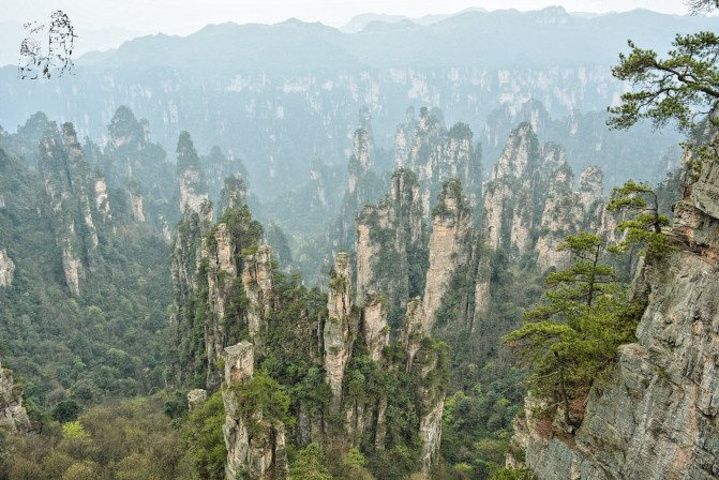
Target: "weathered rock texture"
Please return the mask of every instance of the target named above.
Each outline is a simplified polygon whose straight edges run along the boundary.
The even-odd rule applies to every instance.
[[[53,122],[40,143],[40,160],[39,167],[43,175],[54,236],[61,251],[63,268],[67,286],[74,296],[80,296],[83,284],[87,279],[89,270],[93,269],[97,263],[99,238],[96,220],[102,215],[97,209],[98,201],[94,197],[96,186],[89,172],[87,163],[72,124],[68,123],[63,124],[59,133]]]
[[[555,247],[567,235],[576,233],[583,228],[598,229],[602,221],[602,172],[596,167],[588,167],[580,174],[578,191],[574,191],[574,177],[566,159],[564,148],[550,142],[541,147],[530,123],[523,123],[513,130],[484,193],[483,236],[491,249],[504,248],[516,258],[538,250],[538,265],[542,270],[555,266],[560,268],[568,260],[565,254],[556,252]]]
[[[573,235],[578,234],[584,223],[585,210],[581,195],[572,191],[573,177],[572,173],[564,158],[562,158],[562,163],[556,171],[550,185],[540,222],[539,236],[535,246],[538,255],[537,266],[543,271],[553,267],[559,270],[566,268],[570,261],[570,254],[566,251],[558,251],[557,248],[567,235]]]
[[[191,411],[200,406],[207,400],[207,391],[203,389],[193,389],[187,393],[188,409]]]
[[[672,235],[678,248],[666,259],[648,258],[635,281],[634,293],[649,303],[637,328],[637,343],[619,347],[617,366],[602,389],[594,389],[587,400],[584,421],[574,436],[547,437],[529,415],[517,423],[513,443],[526,451],[526,465],[535,472],[539,480],[555,479],[600,480],[610,479],[647,480],[711,479],[719,477],[719,394],[719,336],[717,262],[719,254],[719,172],[715,160],[702,164],[699,181],[687,187],[684,198],[675,206],[675,224]]]
[[[256,253],[245,257],[242,278],[242,284],[248,303],[246,315],[250,337],[258,349],[262,349],[263,334],[266,329],[272,305],[273,280],[272,275],[272,253],[269,246],[264,245],[259,247]]]
[[[13,281],[16,267],[15,264],[9,256],[5,248],[0,249],[0,287],[7,287],[11,285]]]
[[[395,168],[400,168],[406,166],[409,161],[409,157],[412,145],[415,129],[417,125],[415,118],[415,108],[410,106],[406,112],[405,121],[397,127],[397,131],[395,136],[394,153],[394,162]]]
[[[602,196],[602,171],[595,167],[588,167],[580,175],[578,189],[574,188],[574,179],[563,148],[550,142],[541,146],[530,123],[522,123],[511,132],[503,152],[493,172],[491,180],[485,185],[483,202],[484,206],[479,245],[477,249],[472,318],[468,329],[482,338],[480,351],[486,351],[496,345],[502,335],[517,325],[506,324],[501,327],[485,324],[493,302],[502,287],[492,283],[492,272],[507,269],[508,265],[514,265],[525,274],[530,275],[564,268],[570,260],[569,252],[556,250],[566,236],[586,231],[597,231],[610,242],[618,240],[615,235],[616,219],[605,211]]]
[[[378,292],[368,292],[362,312],[361,328],[363,332],[365,341],[373,361],[380,362],[382,358],[382,352],[385,346],[389,345],[390,335],[390,329],[387,323],[387,312],[386,299]]]
[[[363,209],[356,222],[356,244],[357,290],[360,303],[364,298],[365,294],[372,290],[379,291],[388,296],[388,304],[403,309],[410,297],[421,293],[422,285],[410,278],[410,269],[420,269],[426,261],[426,233],[422,218],[422,209],[416,175],[407,169],[399,169],[392,174],[390,192],[384,200],[375,206],[369,205]]]
[[[439,202],[433,212],[433,221],[429,247],[429,267],[426,277],[424,300],[424,331],[428,333],[432,331],[436,320],[435,316],[450,285],[451,280],[461,266],[465,265],[470,260],[472,241],[472,211],[466,204],[460,183],[454,179],[444,183],[439,198]]]
[[[209,200],[208,188],[204,177],[204,173],[200,165],[200,161],[188,132],[182,132],[179,137],[177,148],[177,170],[180,205],[179,203],[180,212],[184,212],[187,209],[198,212],[205,201]]]
[[[254,373],[254,357],[252,344],[245,341],[225,349],[225,384],[223,388],[223,398],[226,416],[223,432],[227,451],[226,480],[235,480],[239,478],[250,480],[282,480],[288,477],[288,463],[285,448],[285,428],[282,422],[265,419],[263,411],[259,410],[248,413],[244,411],[235,392],[235,388],[245,382],[251,381]]]
[[[418,433],[422,444],[421,458],[423,478],[428,479],[431,466],[436,462],[438,456],[442,430],[442,417],[446,390],[448,370],[448,353],[444,344],[438,344],[430,340],[421,299],[415,298],[408,305],[404,323],[400,333],[400,341],[404,348],[408,358],[406,368],[408,373],[415,375],[418,380],[415,389],[418,409],[417,413],[420,420]]]
[[[103,175],[101,173],[96,175],[94,186],[95,208],[101,214],[103,222],[105,224],[109,223],[112,217],[109,200],[107,184]]]
[[[0,429],[8,429],[13,432],[29,430],[30,426],[30,422],[26,411],[22,404],[22,388],[14,382],[11,370],[4,368],[0,364]]]
[[[352,308],[351,289],[351,275],[349,257],[346,253],[339,253],[335,259],[335,264],[331,274],[328,298],[328,318],[323,331],[325,356],[324,361],[327,381],[332,393],[332,398],[330,410],[331,414],[339,414],[342,403],[342,387],[345,368],[351,356],[357,320]]]
[[[545,193],[541,188],[540,163],[542,159],[540,145],[529,123],[525,123],[517,127],[510,135],[503,153],[495,167],[492,177],[485,190],[483,227],[488,244],[493,249],[504,247],[516,252],[520,255],[527,252],[532,245],[531,230],[536,226],[543,202],[539,203],[536,197]]]
[[[422,204],[425,215],[429,214],[443,183],[451,178],[459,180],[467,193],[469,204],[474,207],[478,201],[481,180],[480,151],[474,148],[472,142],[473,133],[466,124],[458,123],[447,130],[441,118],[443,114],[438,110],[429,110],[423,107],[420,111],[419,119],[416,124],[408,153],[404,159],[407,141],[407,130],[416,123],[412,119],[398,129],[395,151],[396,163],[406,165],[416,173],[421,187]]]
[[[208,239],[203,239],[200,256],[201,268],[205,276],[202,280],[207,282],[207,296],[206,300],[209,313],[205,323],[205,344],[207,359],[207,387],[216,387],[220,382],[218,364],[222,356],[226,345],[228,324],[233,320],[238,320],[228,315],[231,300],[236,288],[235,280],[238,276],[238,269],[235,243],[225,223],[220,223]]]
[[[262,353],[263,335],[270,312],[273,293],[271,251],[270,246],[259,246],[261,227],[254,221],[244,201],[246,195],[243,180],[233,177],[227,179],[222,194],[223,214],[220,222],[213,227],[211,203],[204,201],[197,210],[189,206],[185,210],[175,238],[171,268],[176,291],[175,318],[179,331],[191,336],[202,330],[203,336],[194,346],[201,345],[205,352],[192,351],[192,362],[195,373],[202,367],[208,389],[216,389],[222,381],[218,366],[226,346],[243,338],[249,338],[256,346],[257,353]],[[204,367],[199,366],[199,358],[205,358]],[[203,325],[194,325],[194,321],[200,321]]]
[[[408,358],[406,369],[409,373],[411,369],[415,356],[421,345],[421,340],[425,337],[425,332],[424,328],[425,324],[422,299],[418,297],[408,303],[403,326],[400,332],[400,341],[405,347]]]
[[[368,110],[362,109],[359,116],[359,128],[354,132],[352,153],[348,163],[348,184],[347,191],[343,199],[339,214],[330,226],[328,234],[330,239],[333,243],[333,247],[340,249],[349,249],[354,245],[355,237],[354,219],[363,206],[377,198],[380,193],[380,182],[374,171],[374,144],[372,136],[371,116]]]

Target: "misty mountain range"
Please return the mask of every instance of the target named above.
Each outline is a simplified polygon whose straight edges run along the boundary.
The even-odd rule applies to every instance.
[[[148,121],[153,138],[172,151],[180,130],[191,131],[201,152],[215,145],[243,159],[250,173],[253,190],[267,196],[296,187],[298,180],[309,178],[310,163],[318,158],[331,165],[345,165],[359,108],[365,106],[372,112],[376,147],[391,151],[397,125],[404,121],[407,107],[437,107],[446,113],[445,123],[467,122],[484,145],[486,164],[496,161],[497,150],[511,127],[537,109],[526,107],[528,101],[538,102],[550,121],[563,127],[550,129],[558,143],[581,145],[580,151],[568,151],[574,167],[611,162],[615,155],[607,147],[634,155],[631,144],[640,134],[608,133],[601,125],[606,106],[615,102],[625,87],[613,79],[609,70],[630,37],[640,45],[666,51],[668,32],[688,32],[719,27],[719,18],[696,16],[679,17],[642,10],[597,16],[567,13],[561,6],[531,12],[503,11],[468,11],[442,19],[411,20],[366,16],[349,23],[344,31],[361,30],[352,34],[317,23],[306,23],[294,19],[274,25],[228,23],[208,26],[187,37],[156,35],[137,38],[109,51],[88,53],[77,60],[74,75],[52,80],[55,89],[41,81],[19,81],[15,65],[0,68],[0,125],[11,131],[40,109],[50,117],[73,122],[81,136],[99,139],[117,107],[124,104]],[[670,132],[652,143],[651,151],[641,147],[647,159],[656,159],[678,139]],[[613,166],[609,179],[615,183],[634,173],[629,165]],[[579,127],[592,124],[591,131]]]

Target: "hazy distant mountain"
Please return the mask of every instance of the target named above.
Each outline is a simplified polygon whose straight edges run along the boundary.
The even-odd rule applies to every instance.
[[[602,65],[614,63],[619,51],[626,49],[626,41],[630,37],[642,45],[661,50],[669,48],[667,32],[678,33],[719,28],[719,18],[699,16],[674,16],[643,10],[589,17],[567,13],[562,7],[550,7],[539,11],[523,12],[504,10],[490,12],[474,11],[458,14],[419,28],[370,28],[350,35],[319,23],[305,23],[295,19],[272,25],[226,23],[208,26],[187,37],[160,35],[136,38],[117,49],[101,54],[94,53],[79,60],[77,64],[111,67],[146,64],[179,68],[203,68],[203,74],[216,75],[229,71],[288,70],[325,68],[410,66],[431,68],[472,66],[515,67]],[[370,21],[376,27],[381,17]]]
[[[21,39],[22,39],[23,29],[21,23],[11,22],[0,22],[0,65],[17,64]]]
[[[454,16],[464,13],[475,11],[482,12],[486,12],[485,8],[471,7],[458,12],[449,14],[430,14],[420,17],[411,17],[400,15],[379,14],[369,13],[361,14],[354,17],[346,24],[338,29],[345,33],[357,33],[365,29],[366,26],[373,22],[392,23],[399,23],[404,21],[408,21],[417,25],[430,25]]]
[[[79,56],[92,51],[102,51],[119,47],[123,42],[136,37],[141,33],[117,27],[94,30],[81,29],[81,33],[75,41],[75,54]],[[0,66],[7,65],[16,66],[19,60],[19,51],[21,42],[28,34],[20,22],[0,22]]]
[[[554,7],[538,11],[464,12],[425,26],[406,19],[397,24],[374,20],[359,32],[350,34],[318,23],[305,23],[294,19],[273,25],[227,23],[208,26],[187,37],[158,35],[137,38],[109,51],[88,53],[77,60],[75,75],[60,78],[51,89],[46,82],[20,81],[14,67],[0,68],[0,124],[10,130],[40,109],[50,117],[74,121],[79,133],[98,139],[118,106],[127,104],[139,117],[148,119],[153,138],[171,151],[180,130],[189,130],[203,154],[215,145],[243,160],[253,179],[253,189],[261,195],[274,195],[297,186],[297,179],[309,179],[310,163],[318,157],[330,165],[343,165],[348,155],[359,108],[366,105],[372,113],[376,145],[391,149],[398,122],[403,121],[408,105],[442,108],[448,125],[461,120],[480,133],[493,111],[506,111],[506,118],[514,118],[528,100],[540,101],[549,116],[573,126],[587,112],[603,112],[626,87],[611,78],[610,68],[630,37],[643,46],[666,51],[672,33],[719,29],[719,18],[666,15],[644,10],[590,17]],[[637,139],[613,136],[614,149],[625,152]],[[595,157],[609,161],[606,142],[596,142]],[[676,143],[672,134],[654,140],[658,149]],[[490,129],[499,143],[511,125]],[[588,157],[575,159],[577,165],[598,160]],[[603,129],[601,117],[591,121]],[[569,145],[565,138],[550,138]]]

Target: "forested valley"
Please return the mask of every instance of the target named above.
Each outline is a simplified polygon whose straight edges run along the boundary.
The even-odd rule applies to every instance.
[[[383,41],[408,25],[372,22],[359,33],[328,32],[323,25],[293,21],[281,25],[302,40],[322,39],[326,63],[306,74],[259,64],[230,81],[205,72],[193,86],[168,78],[187,68],[204,36],[144,38],[154,47],[133,53],[135,39],[116,50],[81,57],[73,80],[50,92],[51,86],[12,87],[0,68],[0,96],[14,102],[2,122],[25,116],[14,131],[0,129],[0,480],[128,480],[393,480],[710,479],[719,477],[719,370],[718,317],[719,201],[717,109],[719,102],[719,38],[709,30],[681,33],[656,52],[643,26],[636,29],[651,46],[632,42],[601,75],[575,58],[540,57],[531,76],[524,67],[501,68],[501,59],[489,56],[484,72],[416,65],[403,72],[380,63]],[[511,24],[526,22],[543,42],[584,27],[587,46],[606,21],[624,28],[646,12],[584,17],[556,8],[501,18]],[[418,32],[438,41],[463,24],[469,30],[498,17],[471,11],[400,34],[419,43]],[[284,47],[276,31],[227,24],[209,27],[218,35],[260,36],[273,56]],[[101,89],[65,96],[94,77],[117,83],[99,111]],[[713,16],[663,18],[678,31],[717,24]],[[223,88],[236,113],[196,96]],[[153,66],[146,84],[131,86],[145,63]],[[472,84],[485,104],[459,108],[460,97],[473,101]],[[713,12],[714,2],[695,1],[694,12]],[[371,86],[359,97],[355,75]],[[48,111],[25,111],[43,98]],[[402,53],[415,63],[414,47]],[[257,71],[268,75],[258,88]],[[166,51],[165,61],[150,53]]]

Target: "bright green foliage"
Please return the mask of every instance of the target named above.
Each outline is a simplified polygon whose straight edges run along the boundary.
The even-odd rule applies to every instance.
[[[628,46],[633,50],[628,54],[620,54],[620,63],[612,69],[613,75],[620,80],[627,81],[639,87],[635,91],[622,94],[622,104],[607,109],[614,116],[607,121],[610,127],[619,129],[628,128],[643,119],[650,119],[655,126],[663,126],[670,120],[676,120],[680,128],[688,131],[695,126],[695,117],[700,113],[708,113],[714,111],[719,103],[719,65],[716,60],[719,53],[719,37],[713,32],[700,32],[695,34],[685,35],[677,35],[673,43],[674,49],[669,52],[667,59],[660,59],[655,51],[638,48],[631,40]]]
[[[174,368],[178,375],[178,383],[186,387],[205,387],[208,379],[208,361],[205,343],[205,329],[213,314],[208,303],[209,293],[209,278],[211,271],[208,258],[204,258],[199,261],[199,266],[195,279],[194,290],[185,291],[181,288],[176,289],[176,300],[179,308],[176,313],[177,321],[171,328],[167,355],[175,363]],[[264,231],[260,223],[253,219],[249,209],[245,204],[236,208],[227,208],[218,224],[211,230],[195,212],[188,212],[178,226],[178,237],[184,244],[180,252],[174,251],[173,268],[185,268],[191,271],[197,263],[195,253],[203,237],[209,251],[217,251],[217,242],[215,236],[220,223],[224,223],[230,236],[234,259],[237,271],[243,271],[245,257],[256,252]],[[222,321],[226,327],[227,344],[231,345],[247,338],[248,328],[244,318],[247,302],[240,278],[233,280],[225,315]],[[218,281],[231,281],[221,273],[218,277]]]
[[[117,208],[119,192],[112,189],[108,192],[114,219],[112,229],[97,221],[99,243],[93,251],[92,267],[81,266],[87,277],[82,285],[80,298],[70,298],[62,266],[62,257],[51,221],[56,220],[48,206],[43,175],[38,169],[30,168],[0,148],[0,188],[6,205],[0,209],[0,243],[17,266],[12,287],[0,288],[0,337],[6,349],[2,363],[13,368],[17,379],[25,385],[24,398],[27,403],[42,406],[32,414],[41,414],[65,401],[73,401],[82,406],[92,405],[112,397],[137,395],[160,386],[166,366],[163,360],[164,329],[168,318],[166,308],[172,295],[171,277],[167,263],[168,247],[161,235],[147,224],[125,223]],[[75,219],[78,237],[88,234],[79,224],[85,221]],[[64,407],[56,412],[61,420],[70,419]]]
[[[597,235],[568,236],[563,246],[573,252],[572,264],[568,269],[549,276],[546,301],[525,314],[525,322],[522,328],[506,335],[504,343],[517,352],[533,370],[528,382],[534,395],[546,403],[545,413],[552,414],[561,406],[567,425],[578,426],[582,421],[573,414],[572,401],[587,392],[592,385],[615,359],[617,346],[634,341],[634,330],[642,307],[629,302],[627,290],[613,280],[614,270],[600,264],[602,243]]]
[[[504,468],[496,472],[490,477],[490,480],[534,480],[534,476],[531,470],[525,468],[519,469],[508,468]]]
[[[525,392],[524,381],[527,375],[522,371],[511,367],[507,361],[498,361],[494,360],[486,363],[481,369],[473,368],[466,376],[474,382],[473,386],[465,390],[461,390],[448,397],[445,404],[441,450],[442,458],[453,466],[452,470],[459,476],[453,478],[486,479],[490,474],[503,466],[507,449],[512,433],[512,421],[521,407]]]
[[[56,422],[48,422],[41,430],[31,434],[12,434],[0,439],[0,477],[4,480],[36,480],[53,479],[80,480],[84,479],[101,480],[107,479],[120,480],[193,480],[186,457],[187,446],[183,444],[178,431],[172,425],[171,419],[163,413],[163,397],[158,395],[150,398],[137,398],[103,406],[92,407],[83,412],[76,421],[66,423],[60,427]],[[224,467],[218,476],[203,476],[195,475],[195,479],[224,480]]]
[[[80,422],[76,421],[72,421],[63,425],[62,429],[63,437],[67,439],[86,439],[90,437],[85,430]]]
[[[367,463],[366,459],[362,453],[356,448],[351,448],[347,453],[343,461],[344,465],[351,468],[355,468],[364,467]]]
[[[607,210],[614,212],[627,212],[627,217],[618,226],[619,231],[626,232],[625,238],[615,248],[621,252],[633,245],[639,245],[646,251],[655,256],[660,256],[668,251],[670,247],[667,236],[662,231],[662,227],[669,225],[668,216],[659,214],[658,196],[647,184],[639,184],[630,180],[620,187],[613,190],[611,199],[607,206]]]
[[[264,372],[258,371],[252,378],[241,382],[233,387],[242,417],[246,419],[252,418],[254,412],[262,412],[262,418],[274,422],[281,422],[292,425],[294,420],[289,414],[290,397],[286,393],[284,387]]]
[[[306,448],[299,452],[298,457],[290,466],[290,471],[289,480],[334,480],[327,469],[323,464],[323,454],[321,446],[316,443],[311,443]]]
[[[570,235],[557,247],[557,251],[569,251],[572,256],[572,263],[567,269],[551,273],[547,278],[545,284],[547,289],[545,293],[547,302],[538,304],[532,309],[525,312],[524,319],[531,321],[546,320],[554,317],[558,317],[570,325],[574,325],[587,309],[592,308],[596,301],[602,296],[615,294],[617,289],[616,274],[613,268],[599,264],[600,259],[603,252],[603,243],[599,235],[584,233],[577,235]]]
[[[192,469],[193,480],[207,479],[212,480],[224,478],[224,470],[227,453],[222,433],[222,427],[225,421],[225,414],[222,396],[222,392],[217,392],[190,414],[182,432],[182,436],[188,449],[188,456]]]
[[[238,253],[242,253],[244,250],[256,248],[262,238],[263,232],[262,225],[257,221],[252,219],[252,215],[247,205],[240,206],[242,207],[227,209],[219,223],[225,223],[234,242]]]

